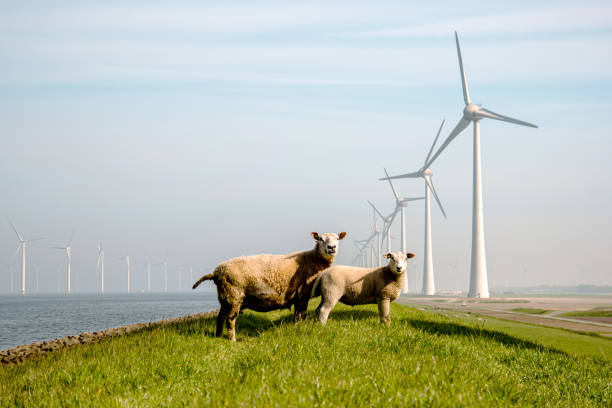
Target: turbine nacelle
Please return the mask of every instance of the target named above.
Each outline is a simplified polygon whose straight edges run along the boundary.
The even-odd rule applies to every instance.
[[[428,168],[426,169],[421,171],[424,177],[432,177],[434,173],[433,172],[430,168]]]
[[[480,114],[480,107],[477,105],[472,103],[468,103],[465,107],[463,111],[463,114],[464,118],[471,121],[478,120],[482,119],[484,116]]]

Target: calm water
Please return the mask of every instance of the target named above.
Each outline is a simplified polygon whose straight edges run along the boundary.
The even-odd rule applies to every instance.
[[[217,292],[198,292],[196,293],[156,294],[123,294],[56,295],[0,296],[0,350],[24,344],[78,334],[85,331],[98,331],[134,323],[154,321],[218,309]]]

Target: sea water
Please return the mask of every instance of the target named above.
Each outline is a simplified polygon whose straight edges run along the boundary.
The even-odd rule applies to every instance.
[[[199,292],[191,293],[114,294],[30,295],[25,296],[13,295],[0,295],[0,351],[24,344],[79,334],[86,331],[97,331],[134,323],[149,322],[215,310],[219,307],[216,292]]]

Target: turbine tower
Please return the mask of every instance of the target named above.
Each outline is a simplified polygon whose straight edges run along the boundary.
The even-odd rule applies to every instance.
[[[432,145],[426,157],[423,165],[418,171],[410,173],[379,179],[380,180],[407,178],[423,178],[425,186],[425,231],[424,246],[425,252],[423,268],[423,282],[422,295],[434,295],[435,291],[433,259],[431,225],[430,200],[430,193],[433,195],[443,215],[446,219],[446,214],[434,186],[432,181],[433,173],[430,167],[430,159],[434,148],[444,124],[443,120]]]
[[[104,253],[103,249],[102,244],[100,241],[98,244],[98,256],[97,267],[96,272],[101,271],[101,294],[105,293],[104,292]]]
[[[21,234],[17,230],[13,223],[9,219],[8,221],[16,234],[19,240],[19,245],[16,251],[15,256],[21,248],[22,256],[22,287],[21,294],[25,296],[26,290],[26,243],[44,239],[45,238],[38,238],[27,240],[25,240]]]
[[[168,290],[168,276],[167,261],[163,260],[165,261],[155,263],[154,265],[161,265],[163,266],[164,280],[164,292],[167,292]]]
[[[487,278],[485,247],[483,211],[480,142],[480,119],[488,118],[530,127],[537,128],[536,125],[496,113],[471,102],[457,33],[455,32],[456,45],[464,100],[465,104],[462,118],[430,160],[429,165],[441,154],[451,141],[461,133],[469,124],[473,122],[473,203],[471,264],[469,297],[489,298],[489,294]]]
[[[121,257],[115,259],[118,260],[124,260],[126,261],[127,271],[127,293],[130,293],[130,256],[128,255]]]
[[[400,211],[401,217],[401,251],[405,253],[406,251],[406,224],[405,209],[408,203],[408,202],[420,200],[425,197],[407,198],[409,197],[400,197],[394,187],[390,179],[386,169],[384,169],[386,175],[390,186],[394,196],[396,202],[396,206],[394,211]],[[408,293],[408,285],[407,272],[404,278],[404,283],[402,292],[405,294]]]
[[[73,231],[69,240],[65,246],[63,247],[50,247],[53,249],[65,250],[66,251],[67,259],[67,294],[70,295],[71,291],[71,249],[70,245],[74,235],[74,231]]]
[[[149,257],[147,257],[145,261],[147,276],[147,292],[150,293],[151,293],[151,262],[153,258]]]

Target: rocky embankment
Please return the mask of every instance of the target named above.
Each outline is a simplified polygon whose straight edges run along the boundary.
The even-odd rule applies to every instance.
[[[85,332],[78,335],[73,335],[49,341],[36,342],[31,344],[19,346],[9,349],[0,351],[0,365],[18,364],[54,351],[72,347],[81,344],[86,344],[101,341],[112,337],[124,335],[137,332],[147,328],[159,327],[187,321],[216,315],[218,311],[211,311],[213,312],[201,313],[185,316],[146,323],[138,323],[96,332]]]

